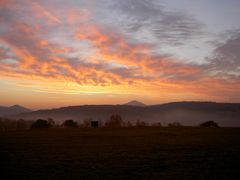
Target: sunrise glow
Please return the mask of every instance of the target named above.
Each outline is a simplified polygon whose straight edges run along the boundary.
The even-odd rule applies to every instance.
[[[120,104],[136,98],[148,104],[154,104],[175,101],[187,101],[191,100],[236,102],[240,102],[240,72],[240,35],[239,30],[240,24],[238,19],[232,17],[240,17],[240,11],[233,8],[240,7],[238,0],[228,4],[214,0],[219,4],[219,9],[211,5],[203,13],[203,4],[187,0],[183,1],[190,4],[186,10],[181,6],[179,1],[123,1],[99,0],[81,1],[74,0],[66,1],[0,0],[0,103],[6,105],[20,104],[34,109],[56,107],[67,105],[88,104]],[[215,18],[222,16],[226,15],[221,23],[214,22]],[[220,12],[224,6],[226,12]],[[207,14],[209,18],[205,18]]]

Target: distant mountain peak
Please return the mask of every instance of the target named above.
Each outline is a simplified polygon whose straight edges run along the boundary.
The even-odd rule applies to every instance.
[[[143,103],[139,101],[133,100],[123,105],[136,106],[141,106],[142,107],[147,106]]]
[[[20,105],[16,104],[17,105],[10,106],[9,109],[14,109],[26,111],[31,111],[31,110]]]
[[[8,108],[24,108],[24,107],[17,104],[13,105]]]
[[[31,112],[31,110],[19,105],[15,105],[8,107],[0,106],[0,116],[5,116],[18,114],[22,113]]]

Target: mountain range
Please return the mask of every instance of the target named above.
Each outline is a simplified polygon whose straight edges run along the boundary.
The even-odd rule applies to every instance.
[[[240,103],[226,103],[204,102],[175,102],[171,103],[161,104],[159,105],[143,106],[142,103],[129,103],[121,105],[91,105],[71,106],[53,109],[40,110],[29,112],[22,113],[17,115],[8,116],[16,119],[21,118],[28,120],[34,120],[40,118],[44,119],[51,118],[60,123],[67,119],[72,119],[81,122],[88,119],[103,121],[107,120],[113,114],[119,114],[124,121],[136,122],[137,120],[144,121],[148,123],[160,122],[164,125],[173,122],[178,122],[184,125],[194,126],[199,124],[202,122],[211,120],[217,122],[221,126],[240,126]]]

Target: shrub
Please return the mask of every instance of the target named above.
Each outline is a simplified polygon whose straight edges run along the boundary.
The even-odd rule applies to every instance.
[[[51,123],[50,125],[49,122],[46,120],[39,119],[35,121],[31,126],[31,128],[47,128],[51,127]]]
[[[63,124],[61,124],[65,127],[78,127],[78,125],[76,121],[72,120],[65,120]]]
[[[202,123],[201,122],[200,127],[219,127],[219,126],[216,122],[212,121],[207,121]]]

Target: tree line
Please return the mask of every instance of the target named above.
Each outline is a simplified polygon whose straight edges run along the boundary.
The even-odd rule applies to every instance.
[[[114,114],[109,117],[109,119],[104,122],[100,121],[93,121],[90,117],[89,119],[85,119],[82,123],[78,123],[78,122],[71,119],[67,120],[66,120],[61,124],[56,124],[54,120],[51,118],[46,119],[48,120],[42,119],[38,119],[34,121],[32,120],[26,120],[22,119],[16,120],[5,118],[0,118],[0,131],[17,130],[35,129],[40,128],[56,128],[60,127],[65,128],[77,128],[98,127],[107,127],[111,128],[128,127],[145,127],[149,126],[156,127],[162,127],[162,124],[159,122],[157,122],[150,124],[140,120],[138,120],[134,123],[129,121],[123,121],[122,117],[118,114]],[[203,127],[219,127],[219,126],[216,122],[212,121],[205,121],[198,126]],[[181,123],[177,122],[172,122],[166,125],[169,127],[180,127],[184,126]]]

